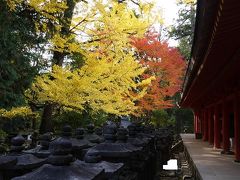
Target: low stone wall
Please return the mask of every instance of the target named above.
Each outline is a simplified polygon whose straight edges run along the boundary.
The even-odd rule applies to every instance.
[[[192,178],[195,180],[203,180],[195,164],[194,163],[194,162],[191,157],[185,145],[183,143],[183,152],[186,159],[189,165],[189,168],[192,174],[192,175],[191,179]],[[187,175],[185,179],[188,179]]]

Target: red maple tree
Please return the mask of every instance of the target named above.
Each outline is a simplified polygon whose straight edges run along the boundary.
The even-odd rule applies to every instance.
[[[142,113],[147,113],[153,110],[173,107],[173,100],[170,98],[177,92],[181,89],[182,77],[186,64],[184,61],[177,48],[169,47],[168,43],[164,41],[162,42],[158,40],[158,34],[154,33],[148,33],[145,37],[140,39],[136,38],[132,39],[132,44],[137,50],[137,55],[141,64],[147,68],[147,69],[142,78],[147,78],[151,76],[155,76],[156,80],[152,81],[152,85],[148,89],[147,94],[137,103],[140,108]]]

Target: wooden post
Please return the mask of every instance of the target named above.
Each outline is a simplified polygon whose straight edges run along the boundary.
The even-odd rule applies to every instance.
[[[194,111],[194,134],[196,135],[197,130],[196,132],[196,125],[197,127],[196,122],[196,111]]]
[[[236,162],[240,162],[240,108],[239,101],[240,99],[237,95],[234,100],[234,135],[235,139],[234,137],[235,143],[235,160]]]
[[[196,111],[195,119],[196,117],[195,121],[196,125],[195,124],[196,131],[196,135],[198,132],[198,115]]]
[[[219,109],[217,104],[214,108],[214,148],[219,148],[221,147],[220,142],[221,129],[220,128],[220,124]]]
[[[229,117],[229,113],[227,105],[227,103],[225,100],[223,103],[223,109],[222,107],[223,115],[222,125],[223,145],[223,149],[222,153],[224,153],[224,154],[229,152],[230,150],[230,139],[229,141],[230,135],[229,131],[230,125],[229,121],[230,121]]]
[[[206,109],[204,111],[204,136],[203,140],[206,141],[208,140],[208,113]]]
[[[201,139],[202,137],[202,135],[200,125],[200,113],[201,112],[197,111],[195,113],[195,119],[196,117],[195,122],[195,138],[197,139]]]
[[[213,121],[212,116],[213,114],[212,111],[211,107],[208,111],[208,140],[210,144],[213,144],[214,139],[213,130]]]
[[[205,111],[201,110],[201,126],[202,138],[203,140],[204,134],[204,112]]]
[[[198,126],[199,132],[201,137],[199,138],[202,138],[202,124],[201,111],[199,111],[198,114]]]

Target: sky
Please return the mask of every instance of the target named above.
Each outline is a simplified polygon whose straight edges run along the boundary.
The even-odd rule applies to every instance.
[[[176,0],[156,0],[156,6],[162,9],[163,13],[163,17],[165,21],[166,25],[168,25],[173,24],[173,20],[177,18],[177,14],[178,10],[176,3]]]
[[[156,4],[155,10],[162,12],[163,20],[164,18],[164,23],[166,27],[171,25],[174,24],[174,19],[177,19],[178,8],[176,4],[176,1],[178,0],[155,0]],[[168,41],[170,46],[176,46],[178,44],[177,41],[173,40],[174,39],[169,39],[169,41]],[[154,1],[152,0],[147,0],[150,1]]]
[[[174,24],[174,19],[177,19],[178,9],[176,2],[178,0],[140,0],[143,2],[151,2],[155,4],[155,7],[153,8],[153,12],[157,14],[158,13],[160,13],[162,16],[164,20],[164,24],[165,28],[173,24]],[[178,42],[172,39],[169,39],[168,41],[170,46],[177,46],[178,44]],[[156,30],[159,30],[160,26],[156,24],[154,26]],[[106,0],[102,0],[106,2],[108,1]],[[79,5],[81,6],[80,3]]]

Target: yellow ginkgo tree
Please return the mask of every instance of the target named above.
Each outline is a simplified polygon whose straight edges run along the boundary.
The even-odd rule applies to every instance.
[[[93,111],[97,111],[101,110],[110,113],[119,115],[132,113],[136,110],[135,101],[144,95],[146,86],[150,84],[151,78],[141,81],[138,77],[144,72],[144,68],[135,60],[134,51],[129,42],[131,36],[142,37],[154,20],[151,11],[152,5],[139,2],[137,7],[134,10],[128,6],[128,0],[121,3],[117,1],[111,0],[106,1],[96,0],[89,2],[81,0],[31,0],[27,1],[19,0],[8,0],[10,9],[14,10],[14,8],[22,3],[27,3],[28,7],[36,12],[40,18],[35,21],[36,30],[49,36],[49,49],[52,53],[52,67],[49,72],[36,78],[30,90],[26,93],[30,101],[40,102],[45,104],[42,119],[41,128],[42,132],[51,130],[50,122],[54,104],[73,109],[82,110],[86,107],[90,107]],[[79,69],[74,70],[70,67],[63,67],[65,58],[66,60],[73,53],[81,53],[85,58],[85,64]],[[31,94],[37,99],[31,99]]]
[[[61,106],[72,109],[82,111],[86,106],[91,108],[94,111],[102,111],[113,114],[122,115],[133,113],[136,108],[134,101],[140,98],[144,95],[147,86],[150,82],[150,79],[140,82],[133,81],[135,77],[143,72],[143,69],[138,66],[136,67],[136,72],[125,72],[126,69],[120,65],[111,66],[113,64],[104,62],[105,60],[100,61],[92,64],[88,63],[81,68],[71,71],[66,68],[62,68],[58,66],[54,66],[52,73],[37,77],[35,82],[32,87],[30,92],[34,91],[34,93],[38,96],[37,100],[41,102],[47,101],[52,103],[56,103]],[[133,90],[136,90],[139,89],[139,93],[133,93]],[[129,66],[134,66],[130,62]]]
[[[142,81],[137,78],[144,72],[144,68],[135,60],[134,52],[129,42],[131,36],[142,36],[149,25],[149,21],[135,16],[132,10],[128,9],[125,4],[113,3],[109,9],[100,3],[96,3],[97,7],[100,13],[97,21],[95,22],[93,27],[88,31],[90,39],[88,43],[83,42],[83,47],[86,59],[84,66],[79,69],[71,71],[70,68],[62,68],[58,66],[54,66],[53,71],[49,74],[37,77],[36,81],[33,85],[31,90],[34,91],[37,96],[39,101],[46,101],[59,104],[66,107],[75,109],[82,110],[87,106],[91,108],[93,111],[97,111],[101,110],[105,112],[120,115],[133,113],[136,108],[134,102],[143,96],[147,87],[150,83],[152,78]]]

